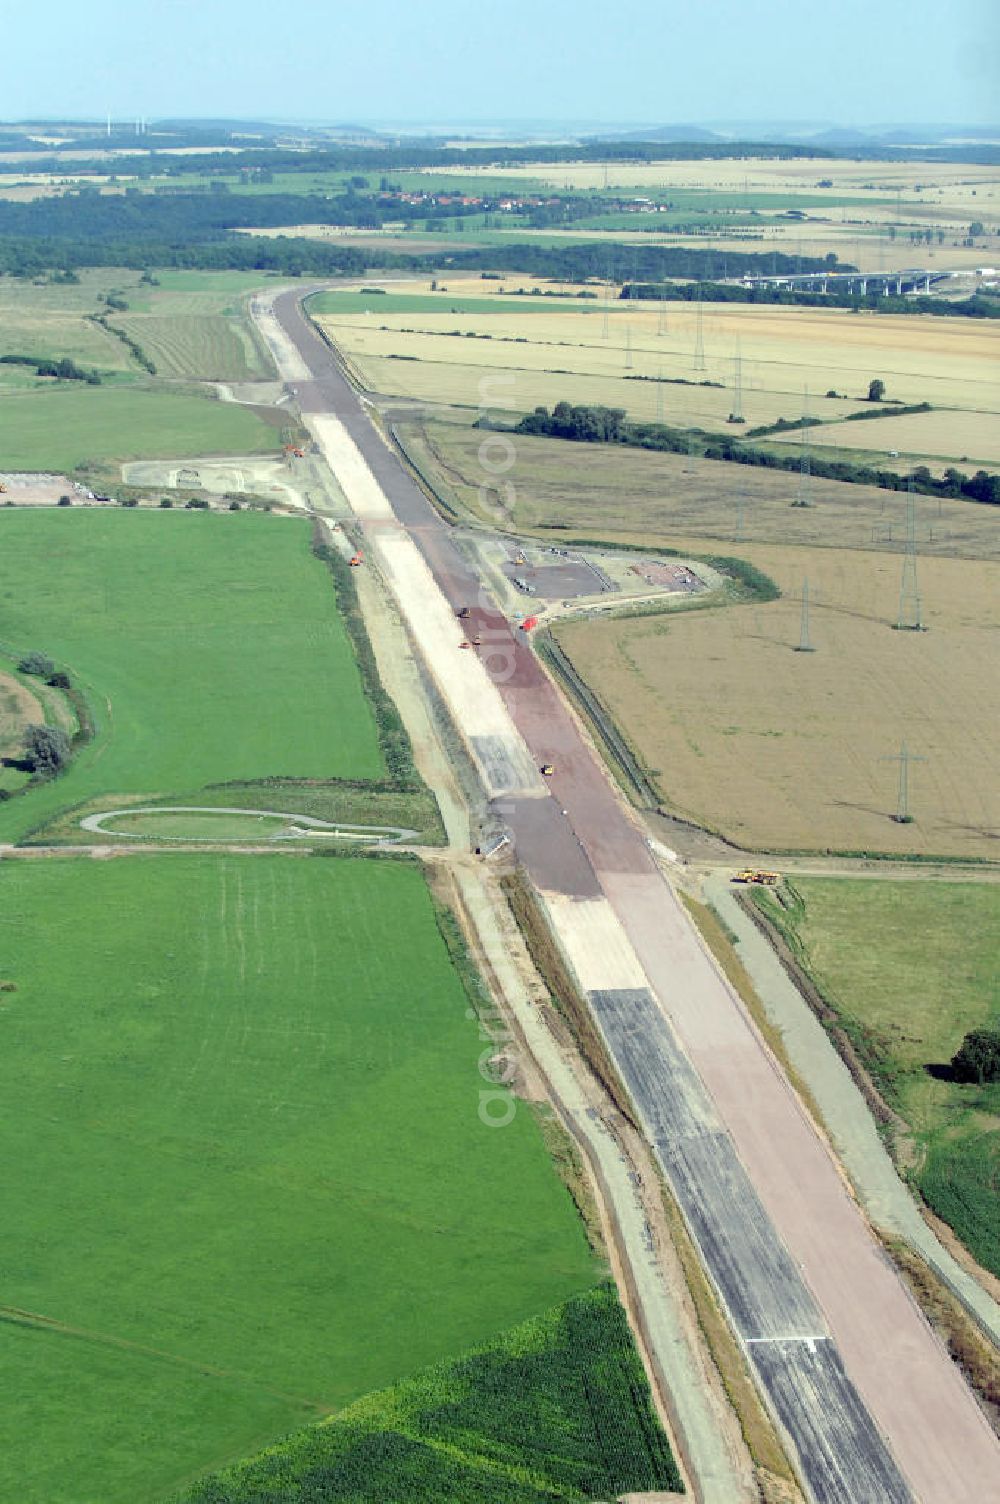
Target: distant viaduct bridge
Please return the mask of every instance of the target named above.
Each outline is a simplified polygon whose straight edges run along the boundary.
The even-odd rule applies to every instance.
[[[745,275],[740,280],[745,287],[769,287],[825,293],[845,292],[865,295],[870,292],[895,296],[928,294],[941,283],[953,278],[975,276],[977,283],[985,278],[998,276],[996,268],[983,268],[952,270],[917,268],[891,272],[819,272],[792,274]]]

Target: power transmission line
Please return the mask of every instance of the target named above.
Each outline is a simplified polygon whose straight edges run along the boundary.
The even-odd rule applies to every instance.
[[[736,518],[735,541],[743,541],[745,533],[746,493],[741,485],[736,492]]]

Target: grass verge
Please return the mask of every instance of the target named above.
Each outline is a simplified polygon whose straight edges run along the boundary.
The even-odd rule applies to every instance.
[[[882,1240],[926,1316],[987,1411],[995,1430],[1000,1431],[1000,1354],[984,1336],[959,1302],[920,1256],[904,1240],[882,1234]]]

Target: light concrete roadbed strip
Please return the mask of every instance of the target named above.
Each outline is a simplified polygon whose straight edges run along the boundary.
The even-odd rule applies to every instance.
[[[546,793],[539,773],[513,723],[500,694],[473,648],[462,649],[464,630],[440,590],[420,550],[396,520],[381,489],[345,426],[333,416],[314,416],[308,421],[354,513],[366,524],[366,540],[394,594],[423,659],[451,713],[452,721],[465,741],[491,799],[517,794]]]
[[[339,484],[348,498],[352,511],[361,521],[380,521],[396,524],[396,519],[389,502],[343,423],[336,416],[321,414],[304,414],[304,421],[333,469]]]
[[[614,910],[605,898],[578,899],[545,890],[541,895],[553,928],[567,957],[582,991],[587,992],[607,988],[647,988],[648,982]]]
[[[275,293],[257,295],[251,299],[251,312],[270,349],[280,375],[285,381],[304,382],[311,379],[312,373],[291,339],[287,335],[276,315],[273,306]]]

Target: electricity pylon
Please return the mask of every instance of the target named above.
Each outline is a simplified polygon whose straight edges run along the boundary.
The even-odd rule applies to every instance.
[[[693,369],[703,371],[707,368],[704,351],[703,324],[703,310],[702,305],[699,300],[696,304],[696,323],[695,342],[693,356]]]
[[[911,481],[908,489],[906,519],[906,540],[902,571],[899,605],[896,627],[900,630],[921,631],[925,630],[922,613],[922,605],[917,576],[916,549],[916,500]]]
[[[742,423],[744,419],[742,408],[742,367],[740,346],[738,341],[734,361],[734,393],[733,408],[729,416],[729,422]]]
[[[899,753],[882,757],[881,761],[894,761],[899,763],[899,774],[897,794],[897,810],[894,820],[901,824],[912,823],[913,819],[909,806],[909,765],[914,762],[926,762],[927,758],[910,752],[904,739]]]
[[[799,474],[796,498],[792,504],[794,507],[807,508],[811,505],[811,456],[806,437],[808,430],[808,423],[804,422],[800,432]],[[808,389],[804,389],[803,410],[803,421],[809,418],[809,408]]]
[[[808,578],[804,578],[803,584],[800,626],[800,641],[795,651],[800,652],[812,652],[816,649],[811,643],[809,626],[810,598]]]

